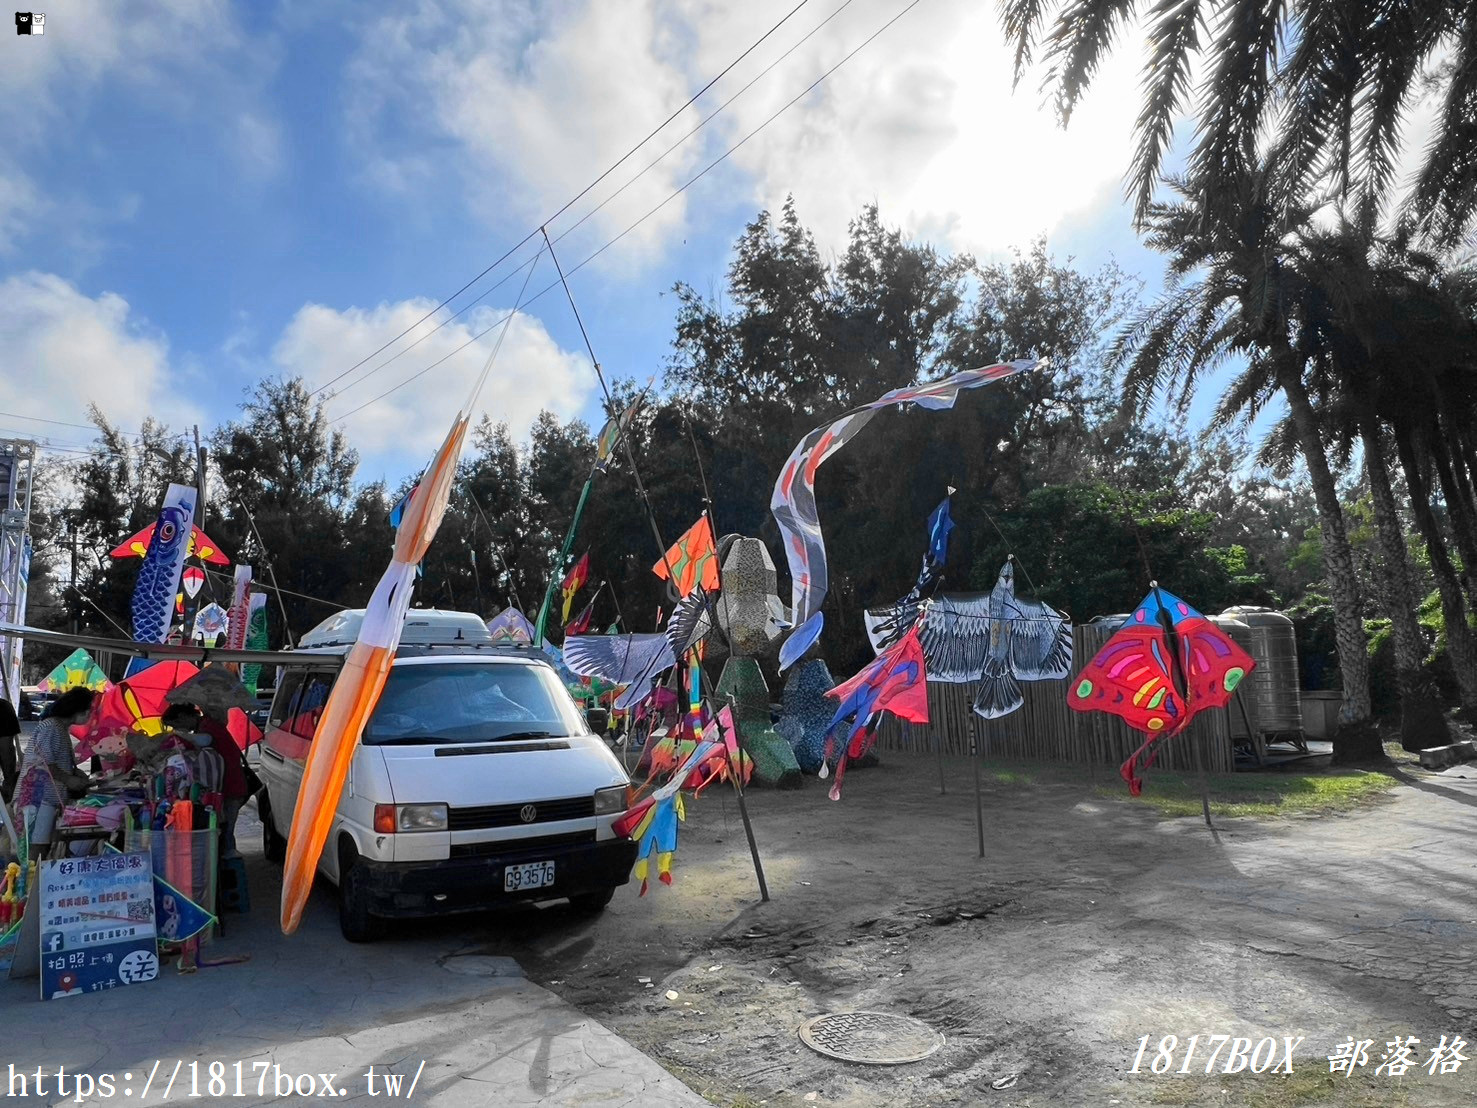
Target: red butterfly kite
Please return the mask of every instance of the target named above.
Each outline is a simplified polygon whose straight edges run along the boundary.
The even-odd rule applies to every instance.
[[[1151,583],[1151,590],[1122,627],[1105,644],[1081,672],[1066,696],[1070,708],[1079,711],[1099,710],[1121,717],[1129,726],[1151,736],[1126,760],[1120,771],[1135,796],[1143,790],[1139,771],[1152,765],[1155,753],[1151,748],[1162,739],[1182,732],[1200,710],[1227,705],[1238,683],[1255,668],[1255,660],[1203,615],[1174,595]]]

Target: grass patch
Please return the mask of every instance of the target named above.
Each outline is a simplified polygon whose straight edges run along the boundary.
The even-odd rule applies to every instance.
[[[1224,817],[1274,818],[1297,815],[1314,816],[1354,810],[1370,803],[1400,782],[1387,772],[1328,767],[1314,772],[1296,772],[1288,769],[1208,775],[1212,814]],[[1114,768],[1054,763],[1035,763],[1000,760],[982,763],[982,779],[1008,787],[1070,785],[1092,795],[1151,807],[1169,818],[1201,816],[1200,780],[1197,774],[1165,770],[1150,770],[1142,796],[1133,799]]]
[[[1156,1087],[1149,1098],[1151,1104],[1177,1108],[1204,1108],[1210,1104],[1252,1108],[1395,1108],[1410,1104],[1407,1089],[1388,1081],[1377,1084],[1365,1075],[1350,1078],[1304,1067],[1289,1075],[1224,1075],[1201,1078],[1169,1078]]]
[[[1355,770],[1331,770],[1318,773],[1271,772],[1208,776],[1212,815],[1231,817],[1271,818],[1292,815],[1318,815],[1355,810],[1399,783],[1387,773]],[[1130,801],[1147,805],[1170,817],[1200,816],[1202,812],[1200,780],[1197,775],[1155,771],[1146,782],[1144,794]],[[1098,787],[1098,795],[1124,797],[1125,789]]]

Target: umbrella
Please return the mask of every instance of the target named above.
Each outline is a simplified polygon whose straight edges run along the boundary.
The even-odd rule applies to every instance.
[[[236,675],[220,665],[212,665],[200,671],[166,693],[166,700],[173,704],[180,703],[193,704],[205,712],[218,718],[224,718],[231,708],[249,709],[257,707],[257,702],[247,691]]]
[[[139,731],[149,735],[159,735],[162,730],[161,716],[171,701],[168,694],[201,673],[192,663],[170,660],[155,663],[112,687],[96,700],[90,720],[72,730],[78,741],[78,753],[85,757],[90,756],[104,740],[122,731]],[[225,717],[228,731],[242,749],[261,739],[261,733],[239,708],[231,708]]]

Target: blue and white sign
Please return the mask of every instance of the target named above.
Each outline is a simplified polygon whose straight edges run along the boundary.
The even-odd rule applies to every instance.
[[[154,979],[158,972],[153,876],[150,855],[144,851],[42,862],[36,895],[40,911],[41,998],[48,999],[101,991]]]

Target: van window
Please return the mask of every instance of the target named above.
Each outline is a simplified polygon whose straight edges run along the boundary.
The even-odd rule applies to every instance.
[[[273,703],[271,717],[275,725],[290,733],[307,740],[312,739],[336,675],[332,672],[320,672],[289,670],[283,676]]]
[[[484,664],[435,664],[395,666],[363,734],[363,743],[385,745],[419,743],[452,744],[586,733],[587,727],[551,668],[537,664]]]

